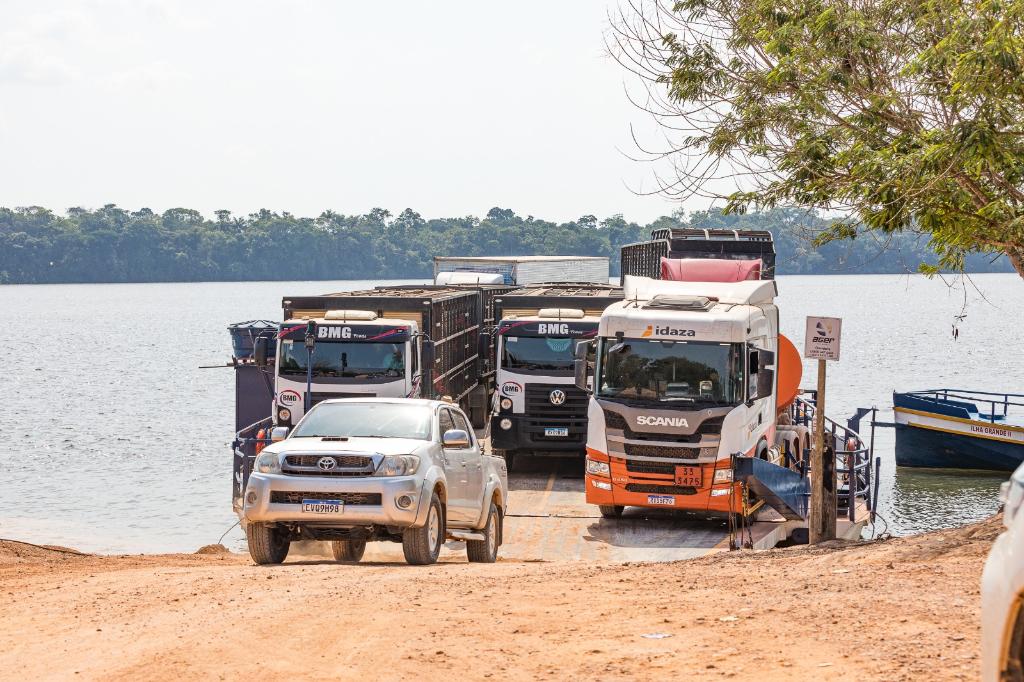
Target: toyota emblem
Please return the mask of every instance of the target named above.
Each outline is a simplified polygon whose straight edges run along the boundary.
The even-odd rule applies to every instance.
[[[335,458],[326,456],[320,458],[317,463],[318,468],[324,471],[330,471],[334,469],[337,465]]]
[[[552,405],[561,405],[565,403],[566,399],[566,394],[563,390],[559,389],[555,389],[550,392],[549,396],[549,400]]]

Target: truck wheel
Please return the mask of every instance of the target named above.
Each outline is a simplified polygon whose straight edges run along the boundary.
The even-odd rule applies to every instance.
[[[466,540],[468,561],[472,562],[487,563],[494,563],[497,559],[499,539],[499,534],[501,526],[501,516],[497,506],[491,501],[486,524],[482,531],[486,539],[478,541],[472,540]]]
[[[430,504],[425,525],[419,528],[409,528],[404,530],[402,539],[403,551],[406,561],[412,565],[424,565],[436,563],[445,534],[445,521],[443,509],[436,493],[431,496]]]
[[[331,542],[333,555],[336,561],[344,563],[355,563],[360,561],[364,555],[366,544],[366,540],[335,540]]]
[[[602,517],[609,519],[620,518],[624,510],[624,506],[616,505],[599,505],[599,509]]]
[[[283,563],[289,551],[290,545],[286,529],[270,526],[265,523],[250,523],[246,530],[248,549],[251,557],[255,563],[261,565]]]
[[[492,456],[501,457],[506,461],[506,468],[508,472],[511,472],[513,468],[515,460],[515,456],[514,452],[505,450],[492,448]]]

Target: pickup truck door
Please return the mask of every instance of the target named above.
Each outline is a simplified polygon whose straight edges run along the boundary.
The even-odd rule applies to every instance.
[[[466,454],[469,449],[463,448],[446,448],[443,444],[443,436],[445,432],[457,428],[450,410],[446,408],[441,408],[438,415],[439,425],[439,437],[442,441],[442,451],[448,495],[447,506],[447,521],[454,526],[465,526],[469,516],[468,481],[468,468]]]
[[[466,479],[467,511],[469,521],[477,521],[482,514],[480,507],[482,503],[484,482],[483,477],[483,467],[481,447],[465,415],[458,411],[452,409],[452,415],[455,422],[455,428],[464,430],[469,434],[471,441],[471,448],[464,450]]]

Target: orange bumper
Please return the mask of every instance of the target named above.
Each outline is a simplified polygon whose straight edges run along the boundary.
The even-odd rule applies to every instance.
[[[713,483],[716,470],[727,470],[731,467],[728,459],[701,465],[702,483],[699,487],[677,486],[674,474],[652,472],[628,471],[626,459],[612,457],[588,448],[587,455],[589,459],[609,463],[610,477],[588,473],[585,477],[586,500],[589,504],[672,509],[689,511],[731,513],[743,510],[742,489],[740,485],[731,482]],[[685,489],[689,494],[680,493]]]

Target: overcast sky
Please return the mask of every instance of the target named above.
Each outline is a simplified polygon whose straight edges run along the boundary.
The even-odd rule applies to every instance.
[[[623,96],[624,72],[604,51],[610,0],[389,2],[297,1],[99,0],[0,2],[0,206],[40,205],[56,209],[114,203],[126,208],[194,207],[209,215],[217,208],[246,213],[262,207],[313,216],[325,209],[357,214],[379,205],[396,213],[408,206],[429,217],[481,214],[496,205],[539,217],[566,221],[588,213],[646,221],[678,207],[662,198],[634,194],[652,186],[652,168],[630,160],[630,122],[652,131],[650,121]]]

